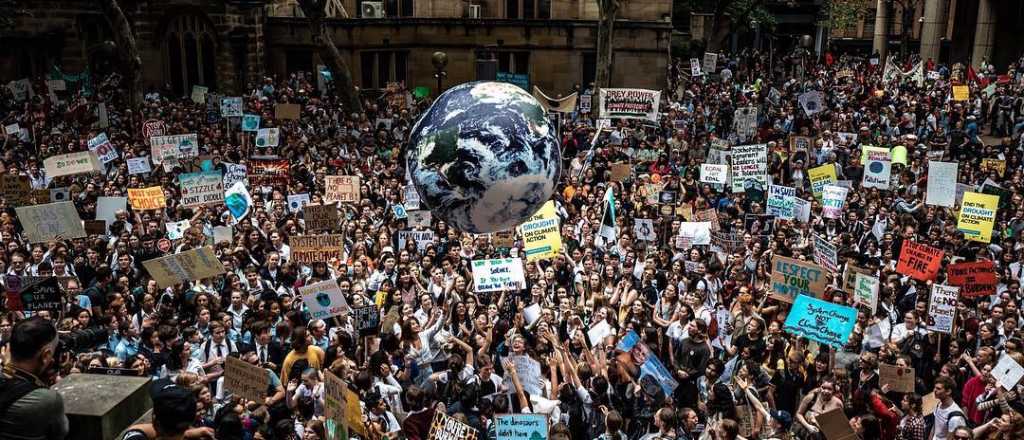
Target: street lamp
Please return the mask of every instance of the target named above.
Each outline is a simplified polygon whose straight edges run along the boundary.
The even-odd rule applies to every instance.
[[[448,58],[446,53],[441,51],[436,51],[432,56],[432,63],[435,69],[434,77],[436,78],[438,95],[440,95],[443,84],[443,80],[447,75],[445,68],[448,62]]]

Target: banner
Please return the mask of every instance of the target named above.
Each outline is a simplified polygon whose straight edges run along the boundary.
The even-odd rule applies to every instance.
[[[288,159],[268,158],[250,158],[247,177],[251,185],[255,187],[264,186],[287,186],[290,181],[290,169]]]
[[[746,187],[746,180],[755,180],[760,184],[762,189],[768,186],[767,175],[767,144],[756,144],[754,145],[734,146],[732,149],[732,164],[731,168],[732,176],[732,192],[744,192]]]
[[[425,440],[478,440],[478,431],[474,428],[454,418],[447,415],[441,411],[437,411],[431,423],[427,439]]]
[[[793,219],[795,215],[795,211],[796,189],[792,187],[781,186],[777,185],[769,185],[768,190],[767,207],[766,212],[771,215],[775,215],[778,219]]]
[[[982,194],[968,191],[964,196],[958,219],[957,229],[964,233],[965,239],[979,242],[990,243],[1000,196]]]
[[[897,273],[908,275],[913,278],[922,281],[928,281],[934,279],[939,270],[944,253],[941,249],[937,249],[923,244],[916,243],[910,240],[904,240],[900,250],[900,254],[896,269]]]
[[[956,196],[956,192],[958,169],[958,162],[950,162],[928,161],[927,191],[925,203],[929,205],[953,207],[957,201]]]
[[[291,237],[290,241],[291,247],[291,257],[293,262],[310,265],[317,262],[328,262],[334,259],[342,259],[343,245],[343,236],[339,234],[332,235],[317,235],[313,236],[305,235]]]
[[[543,93],[540,88],[534,85],[532,95],[548,112],[571,113],[576,110],[577,102],[577,93],[575,92],[567,96],[560,98],[552,98]]]
[[[846,344],[856,322],[858,312],[855,308],[844,306],[798,294],[784,324],[784,330],[789,333],[800,337],[804,337],[840,350]]]
[[[949,334],[951,333],[953,326],[959,294],[959,288],[954,286],[949,286],[937,284],[932,284],[931,295],[929,302],[926,324],[928,330]]]
[[[803,295],[817,297],[824,294],[827,284],[824,269],[812,263],[778,255],[773,255],[772,260],[771,285],[771,294],[772,298],[790,303],[792,303],[797,295]]]
[[[838,270],[838,258],[836,246],[827,239],[819,235],[815,234],[814,237],[814,259],[816,263],[834,273]]]
[[[523,238],[523,249],[528,262],[532,262],[555,257],[560,253],[562,244],[558,218],[555,210],[553,201],[547,201],[538,212],[517,228],[519,233]]]
[[[323,281],[303,286],[299,288],[299,292],[305,305],[309,308],[311,319],[325,319],[336,316],[340,316],[347,313],[351,310],[344,297],[343,293],[338,285],[337,281],[333,279],[329,279]]]
[[[472,260],[472,268],[473,278],[476,292],[488,292],[504,290],[518,290],[526,287],[525,276],[522,260],[517,258],[502,258],[504,259]]]
[[[324,203],[329,204],[337,202],[352,203],[360,201],[360,176],[325,176],[325,184]]]
[[[151,155],[151,161],[156,165],[162,164],[164,160],[173,159],[185,159],[197,156],[199,144],[197,134],[189,134],[158,136],[154,136],[150,138]]]
[[[166,199],[162,187],[158,186],[144,188],[128,188],[128,198],[133,210],[143,210],[162,209],[166,207]]]
[[[247,400],[258,402],[263,402],[267,396],[267,392],[270,382],[270,375],[266,369],[253,365],[234,357],[229,357],[225,358],[224,371],[224,379],[223,386],[226,391]]]
[[[855,273],[854,303],[869,306],[873,316],[877,308],[878,296],[880,282],[878,278],[860,273]]]
[[[823,187],[822,198],[822,217],[836,219],[842,218],[842,214],[849,189],[833,185],[827,185]]]
[[[615,89],[602,87],[599,91],[599,103],[600,117],[605,118],[646,119],[657,123],[659,110],[661,91],[641,89],[627,89],[623,88]]]
[[[89,150],[94,152],[100,161],[105,164],[115,160],[118,158],[118,153],[115,147],[110,143],[106,133],[101,133],[88,141],[88,146]]]
[[[704,183],[719,184],[725,185],[728,181],[729,165],[707,164],[702,164],[700,170],[700,182]]]
[[[496,416],[495,432],[497,440],[547,440],[548,436],[548,423],[547,416],[543,414],[502,414]]]
[[[960,292],[965,298],[982,297],[987,297],[995,294],[998,281],[998,277],[995,271],[994,263],[989,260],[983,260],[975,262],[968,262],[953,264],[947,267],[947,282],[951,285],[960,287]]]
[[[891,174],[891,162],[880,160],[869,160],[865,167],[861,185],[865,188],[876,188],[884,190],[888,190],[890,186]]]
[[[821,200],[823,188],[827,185],[835,185],[837,181],[837,177],[835,168],[833,164],[829,163],[818,167],[809,169],[808,174],[813,194],[816,199]]]
[[[143,265],[147,271],[157,282],[161,288],[172,286],[179,283],[186,283],[216,276],[224,273],[223,264],[216,256],[212,248],[207,246],[202,248],[192,249],[179,253],[144,261]]]
[[[812,116],[826,108],[824,104],[825,100],[824,94],[820,91],[810,91],[802,94],[798,97],[798,101],[801,107],[808,116]]]
[[[203,206],[209,204],[219,204],[224,202],[225,198],[223,180],[220,171],[208,171],[206,172],[183,174],[179,176],[179,182],[181,190],[181,205],[188,207],[194,207]]]
[[[102,173],[104,168],[95,152],[91,151],[79,152],[52,156],[44,160],[44,167],[47,178],[54,178],[71,175],[97,172]]]

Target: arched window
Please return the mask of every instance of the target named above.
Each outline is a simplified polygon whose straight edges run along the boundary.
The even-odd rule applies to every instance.
[[[167,28],[163,43],[165,77],[177,94],[189,94],[193,85],[200,85],[216,88],[216,44],[215,31],[206,18],[191,14],[185,14],[172,19]]]

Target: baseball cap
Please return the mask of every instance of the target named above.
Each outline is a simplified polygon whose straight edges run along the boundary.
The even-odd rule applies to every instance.
[[[153,403],[153,411],[154,419],[163,430],[175,432],[182,426],[186,427],[196,419],[196,400],[192,392],[174,383],[169,379],[161,379],[150,383],[149,390]]]
[[[789,429],[792,423],[793,419],[789,412],[782,410],[771,410],[770,413],[771,417],[781,425],[783,429]]]

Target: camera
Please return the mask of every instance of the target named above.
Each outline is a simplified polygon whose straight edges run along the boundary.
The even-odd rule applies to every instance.
[[[59,339],[57,353],[90,351],[102,343],[106,342],[109,338],[109,328],[97,326],[83,329],[75,330],[65,334],[59,334]]]

